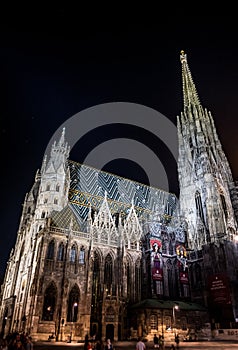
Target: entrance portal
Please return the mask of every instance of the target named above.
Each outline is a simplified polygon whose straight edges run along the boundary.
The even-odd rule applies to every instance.
[[[114,339],[114,325],[112,324],[107,324],[106,329],[106,339],[110,339],[112,342]]]

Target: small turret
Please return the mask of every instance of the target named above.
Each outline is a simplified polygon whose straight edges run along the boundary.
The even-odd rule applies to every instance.
[[[70,174],[68,164],[67,162],[70,148],[65,140],[65,128],[63,128],[62,133],[58,142],[55,141],[52,146],[49,158],[47,162],[47,156],[45,156],[42,163],[41,172],[41,180],[39,194],[38,198],[37,205],[36,215],[37,219],[44,219],[50,215],[53,210],[60,211],[67,205],[68,201],[68,193],[70,182]]]

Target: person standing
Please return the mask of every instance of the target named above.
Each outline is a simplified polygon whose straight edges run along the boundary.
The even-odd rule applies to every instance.
[[[101,339],[98,339],[95,346],[95,350],[103,350],[103,343]]]
[[[139,337],[138,341],[136,345],[136,350],[145,350],[146,348],[145,344],[142,340],[142,337]]]
[[[25,349],[28,350],[33,350],[33,344],[31,336],[28,336],[26,342],[26,344]]]
[[[178,333],[177,335],[176,333],[175,338],[176,348],[179,349],[179,343],[180,341]]]
[[[113,350],[113,346],[110,339],[107,339],[105,347],[105,350]]]
[[[3,339],[2,342],[2,344],[0,344],[0,349],[3,350],[8,350],[8,343],[6,339]]]
[[[84,349],[85,350],[89,349],[88,348],[89,337],[87,333],[85,336]]]
[[[155,333],[153,340],[154,344],[154,348],[158,348],[159,346],[159,339],[157,335]]]
[[[159,349],[159,350],[163,350],[164,348],[164,339],[163,335],[159,335],[158,341]]]
[[[16,338],[14,339],[12,344],[11,345],[11,349],[14,350],[25,350],[25,349],[21,340],[20,334],[18,334],[20,333],[16,334]]]

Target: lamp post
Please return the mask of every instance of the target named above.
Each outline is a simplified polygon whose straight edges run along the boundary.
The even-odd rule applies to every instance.
[[[78,305],[76,301],[73,305],[72,312],[72,322],[74,322],[75,310],[75,309],[77,306]]]
[[[63,318],[61,321],[61,341],[63,341],[63,332],[64,324],[65,320]]]
[[[161,310],[162,322],[162,336],[164,339],[164,309]]]
[[[73,322],[76,322],[74,321],[75,313],[75,309],[78,305],[77,302],[74,302],[72,308],[72,318],[71,322],[72,320],[71,327],[70,341],[71,343],[72,337],[72,332],[73,326]]]
[[[175,329],[176,323],[175,310],[179,310],[179,307],[180,306],[177,305],[173,306],[173,310],[172,308],[173,312],[173,331]]]

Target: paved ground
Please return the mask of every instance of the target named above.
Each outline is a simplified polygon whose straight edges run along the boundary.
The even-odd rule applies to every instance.
[[[198,349],[211,350],[213,349],[218,350],[229,350],[238,349],[238,342],[224,341],[205,341],[201,342],[181,342],[178,350],[200,350]],[[62,350],[66,349],[69,350],[70,346],[74,350],[78,349],[79,350],[83,349],[83,343],[77,343],[71,342],[73,343],[59,342],[36,342],[34,345],[34,350],[57,350]],[[126,341],[122,342],[113,342],[114,350],[135,350],[136,342],[131,342]],[[147,350],[153,350],[153,343],[148,342],[146,345]],[[169,350],[171,346],[171,343],[166,343],[164,350]]]

